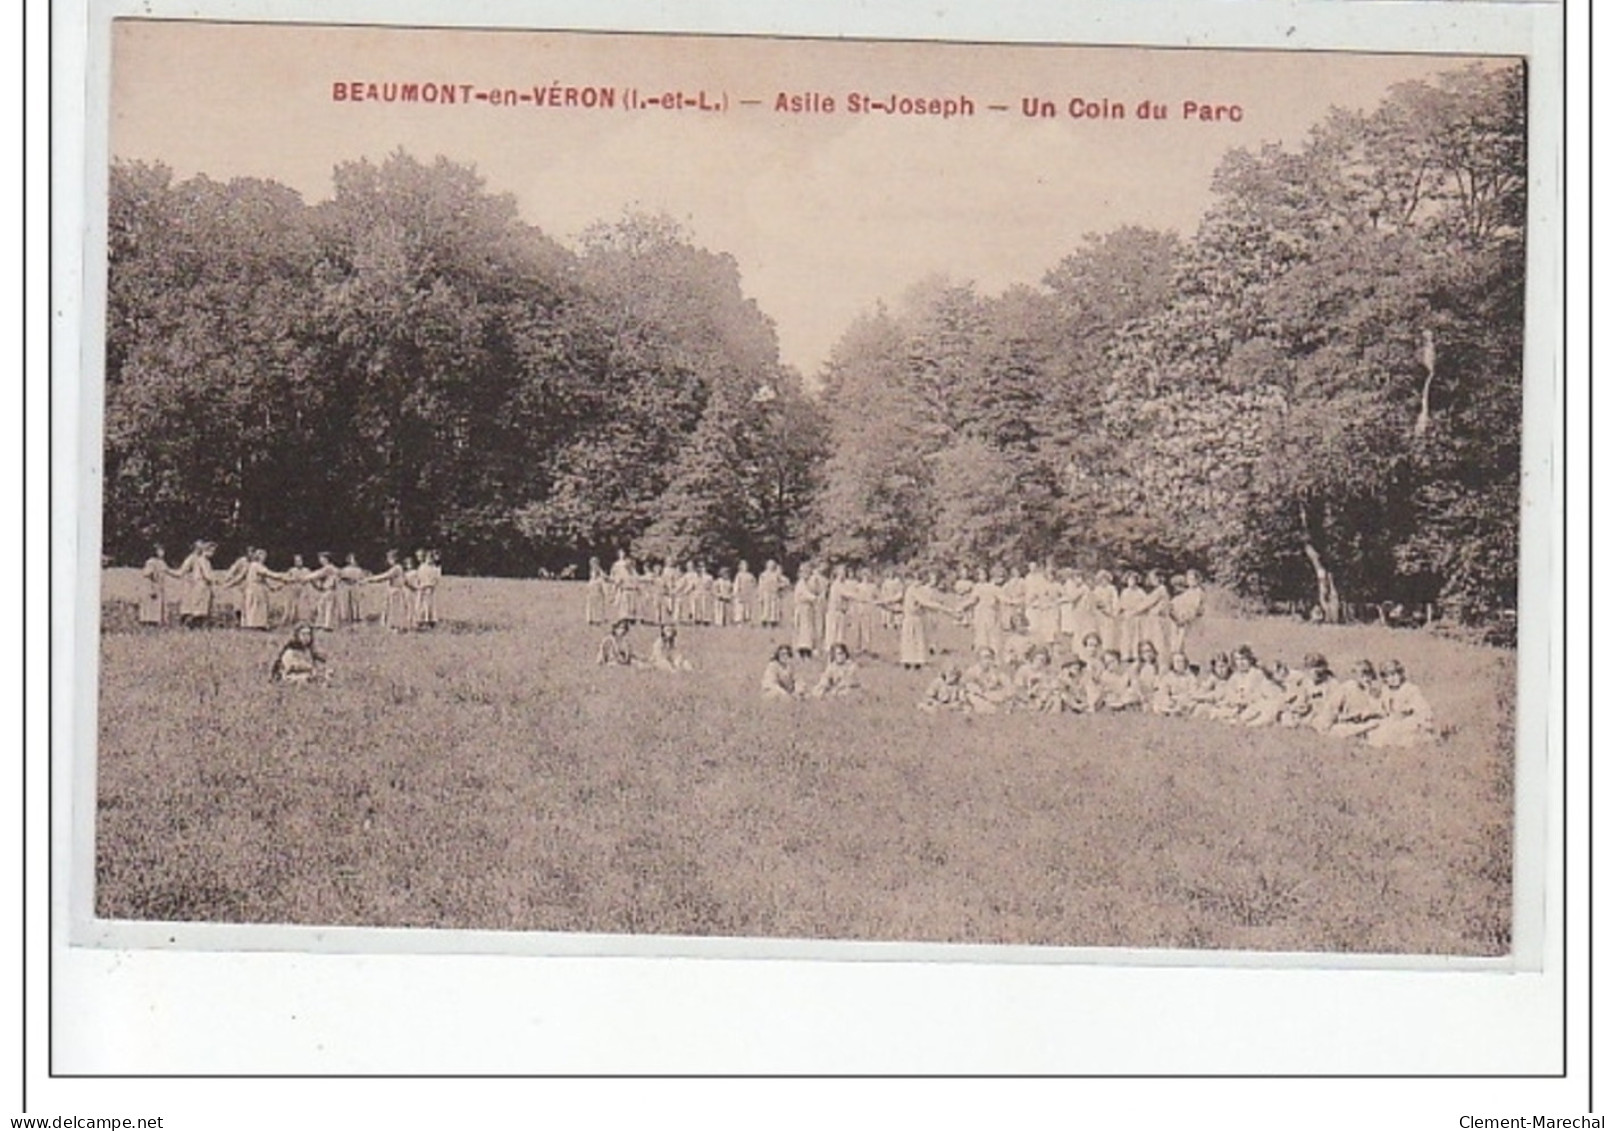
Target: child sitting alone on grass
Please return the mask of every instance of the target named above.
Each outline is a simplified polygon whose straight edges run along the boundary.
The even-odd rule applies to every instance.
[[[302,623],[297,625],[290,639],[283,645],[272,666],[270,676],[272,682],[295,684],[305,684],[324,681],[327,675],[325,657],[318,652],[314,644],[314,631],[311,625]]]
[[[633,622],[627,618],[620,618],[613,623],[609,633],[601,642],[598,652],[597,663],[606,666],[634,666],[637,662],[627,638]]]
[[[766,699],[774,700],[799,698],[799,694],[791,664],[793,653],[790,645],[780,645],[775,651],[764,672],[761,683],[762,696]]]
[[[677,628],[672,624],[663,624],[657,638],[653,645],[650,660],[651,665],[660,670],[672,672],[688,672],[694,670],[694,665],[679,650],[677,644]]]
[[[832,645],[825,669],[811,693],[814,698],[842,698],[856,695],[861,689],[858,679],[858,665],[852,660],[849,648],[846,644],[838,642]]]

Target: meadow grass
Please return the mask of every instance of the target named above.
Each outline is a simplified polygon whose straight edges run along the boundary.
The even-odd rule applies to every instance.
[[[689,628],[680,637],[701,670],[686,674],[596,667],[593,654],[603,629],[584,625],[581,584],[448,578],[439,594],[445,622],[436,632],[392,636],[373,624],[320,637],[334,674],[328,686],[276,686],[266,675],[285,633],[137,628],[132,571],[106,574],[99,727],[96,910],[104,918],[958,942],[1496,955],[1509,950],[1514,656],[1409,630],[1218,618],[1205,623],[1200,650],[1248,641],[1260,655],[1401,658],[1432,701],[1444,734],[1420,748],[1384,751],[1296,732],[1137,716],[927,716],[914,709],[926,680],[884,661],[864,662],[861,701],[765,703],[757,683],[777,633]],[[949,627],[940,644],[958,654],[966,635]]]

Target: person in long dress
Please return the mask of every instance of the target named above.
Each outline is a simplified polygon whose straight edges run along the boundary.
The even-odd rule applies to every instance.
[[[781,623],[783,592],[787,585],[782,571],[775,561],[768,560],[758,580],[759,622],[762,627],[779,627]]]
[[[735,614],[735,597],[734,584],[727,567],[720,567],[717,578],[712,582],[711,596],[712,600],[712,622],[715,627],[728,627],[736,623]]]
[[[363,622],[363,614],[359,596],[359,587],[368,575],[366,571],[359,565],[355,554],[351,552],[346,555],[344,564],[338,572],[337,610],[340,622],[353,629]]]
[[[1018,566],[1012,566],[1000,586],[1000,626],[1006,632],[1011,630],[1014,619],[1019,615],[1024,615],[1026,603],[1026,582]]]
[[[1117,625],[1118,601],[1119,595],[1113,583],[1112,575],[1106,570],[1100,570],[1095,573],[1089,596],[1089,609],[1095,630],[1100,638],[1102,652],[1118,648],[1119,643]]]
[[[198,541],[181,569],[186,578],[182,592],[179,614],[182,625],[189,627],[204,627],[211,621],[213,598],[213,587],[217,577],[212,567],[211,558],[216,549],[215,543]]]
[[[917,581],[907,586],[903,595],[900,634],[900,661],[906,669],[919,671],[928,663],[930,652],[929,616],[933,612],[952,612],[937,592],[938,576],[934,571],[925,576],[924,581]]]
[[[324,632],[334,631],[338,623],[338,587],[340,583],[340,570],[333,563],[329,552],[319,552],[317,556],[317,567],[309,574],[308,582],[314,594],[314,610],[313,627]]]
[[[858,668],[846,643],[837,643],[830,646],[826,667],[810,693],[813,698],[848,698],[856,695],[862,690],[858,677]]]
[[[266,563],[267,553],[262,549],[254,549],[251,554],[238,580],[231,583],[241,589],[240,617],[239,628],[266,632],[270,625],[269,587],[271,583],[285,581],[287,575],[270,570]]]
[[[270,678],[272,682],[297,685],[321,682],[327,677],[326,658],[316,649],[313,628],[307,624],[299,624],[295,628],[291,638],[283,645],[271,667]]]
[[[696,623],[710,626],[716,623],[716,579],[707,565],[703,563],[698,566],[696,596]]]
[[[592,626],[606,623],[606,614],[608,579],[598,557],[591,557],[589,561],[586,588],[585,613],[586,624]]]
[[[179,582],[179,597],[178,618],[181,625],[187,627],[193,626],[188,609],[192,602],[191,594],[196,563],[204,543],[199,540],[192,543],[191,549],[174,570]]]
[[[732,617],[734,625],[751,625],[757,622],[756,607],[758,588],[758,579],[752,572],[747,561],[743,559],[738,563],[733,580]]]
[[[846,645],[848,636],[851,595],[849,588],[851,583],[844,565],[837,564],[833,569],[825,594],[826,612],[824,618],[823,644],[826,649],[832,649],[837,645]]]
[[[279,627],[292,626],[310,620],[308,577],[310,573],[301,554],[294,554],[291,565],[278,575],[282,580],[284,600],[279,620]]]
[[[905,585],[904,579],[897,570],[890,570],[881,580],[878,591],[879,603],[883,627],[888,630],[896,630],[900,624],[900,608]]]
[[[419,625],[420,601],[419,560],[411,555],[404,559],[405,622],[407,631],[415,631]]]
[[[815,621],[814,634],[822,647],[825,639],[826,619],[829,605],[828,596],[830,581],[822,566],[814,562],[809,576],[809,580],[815,594],[816,599],[813,609]]]
[[[1385,716],[1365,737],[1368,744],[1375,747],[1406,747],[1433,740],[1436,732],[1433,709],[1420,688],[1406,679],[1405,669],[1400,661],[1393,659],[1382,666],[1380,673],[1382,684],[1380,704]]]
[[[1201,574],[1192,569],[1185,572],[1183,589],[1171,598],[1168,610],[1173,632],[1172,650],[1190,653],[1191,639],[1203,616],[1205,595],[1201,583]]]
[[[1059,632],[1059,608],[1060,594],[1058,584],[1044,566],[1034,563],[1029,570],[1024,585],[1027,618],[1030,636],[1037,644],[1047,647],[1054,643]]]
[[[960,603],[961,612],[967,614],[972,631],[972,648],[978,655],[985,648],[996,656],[1003,651],[1004,627],[1001,611],[1002,587],[1005,576],[1002,567],[995,567],[989,576],[978,571],[977,579]]]
[[[1079,609],[1087,588],[1078,571],[1068,568],[1061,571],[1059,578],[1058,614],[1060,642],[1073,649],[1086,629],[1079,623]]]
[[[819,621],[817,610],[821,597],[811,569],[805,565],[799,570],[798,579],[792,594],[793,645],[799,657],[810,658],[818,644]]]
[[[674,561],[670,558],[664,563],[660,576],[659,598],[655,620],[656,624],[677,623],[680,611],[680,594],[683,576]]]
[[[636,566],[628,557],[626,551],[620,550],[609,573],[611,611],[613,622],[638,619],[638,612],[636,591],[638,578]]]
[[[143,625],[164,626],[168,621],[167,598],[167,583],[169,579],[182,577],[183,573],[170,567],[166,561],[164,546],[157,544],[152,547],[152,554],[142,567],[141,576],[145,582],[138,608],[138,622]]]
[[[422,552],[422,559],[417,569],[416,614],[416,628],[428,630],[435,629],[438,622],[438,611],[436,601],[436,593],[442,578],[439,552],[433,548]]]
[[[405,569],[399,560],[398,551],[389,549],[386,553],[386,569],[365,579],[365,584],[382,584],[386,585],[385,600],[381,621],[383,627],[396,632],[407,631],[410,627],[409,593],[405,581]]]
[[[774,652],[764,671],[761,682],[761,691],[763,698],[771,700],[794,699],[801,697],[791,665],[793,656],[791,645],[781,644]]]
[[[677,583],[674,622],[680,624],[692,624],[699,622],[699,575],[696,565],[693,561],[688,561]]]
[[[216,573],[212,575],[210,583],[214,594],[218,595],[222,591],[241,587],[249,564],[256,552],[256,548],[249,545],[222,575]],[[239,628],[242,616],[244,597],[235,600],[235,607],[228,614]]]
[[[1146,572],[1144,578],[1145,599],[1139,614],[1139,642],[1149,641],[1158,655],[1170,655],[1172,642],[1170,611],[1171,594],[1159,570],[1151,569]]]
[[[851,605],[848,646],[853,655],[870,655],[874,654],[875,628],[879,596],[872,572],[867,566],[859,570],[856,582],[849,585],[848,590],[851,596]]]
[[[1115,647],[1121,654],[1123,661],[1130,664],[1136,659],[1147,595],[1140,585],[1140,574],[1130,570],[1125,573],[1122,586],[1117,596],[1115,617],[1116,631]]]

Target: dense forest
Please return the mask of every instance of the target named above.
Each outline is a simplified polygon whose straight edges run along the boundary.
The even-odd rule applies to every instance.
[[[1193,565],[1254,600],[1314,603],[1332,619],[1350,602],[1433,602],[1455,623],[1506,621],[1515,603],[1519,503],[1526,165],[1524,70],[1469,68],[1394,88],[1372,112],[1334,112],[1299,146],[1230,151],[1213,178],[1213,203],[1192,235],[1127,227],[1087,238],[1030,284],[987,295],[965,280],[930,278],[848,326],[821,373],[802,375],[781,363],[773,323],[747,296],[734,258],[702,248],[665,217],[635,214],[595,227],[572,248],[550,239],[464,165],[405,154],[338,166],[330,199],[312,205],[276,182],[175,177],[163,165],[118,161],[110,172],[104,543],[113,559],[138,560],[154,538],[179,547],[200,536],[285,550],[375,553],[385,545],[440,546],[452,572],[524,574],[626,549],[643,556],[956,563],[1053,557],[1065,563]]]

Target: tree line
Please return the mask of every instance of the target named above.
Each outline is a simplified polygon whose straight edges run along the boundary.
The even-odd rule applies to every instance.
[[[1395,87],[1373,111],[1333,111],[1300,146],[1230,151],[1213,177],[1213,202],[1192,236],[1128,226],[1086,239],[1032,284],[989,295],[965,281],[934,277],[854,321],[811,381],[781,362],[773,322],[746,296],[734,258],[702,248],[667,218],[635,214],[592,228],[570,249],[521,219],[513,197],[489,192],[471,167],[405,154],[337,166],[332,197],[315,205],[270,180],[175,179],[161,164],[115,162],[109,200],[104,545],[113,558],[136,559],[151,541],[201,537],[374,554],[387,545],[438,545],[455,571],[520,575],[626,549],[648,557],[958,563],[1055,557],[1073,564],[1193,565],[1260,601],[1300,601],[1335,619],[1348,601],[1431,602],[1460,622],[1506,620],[1515,606],[1524,304],[1525,120],[1523,69],[1471,67]]]

